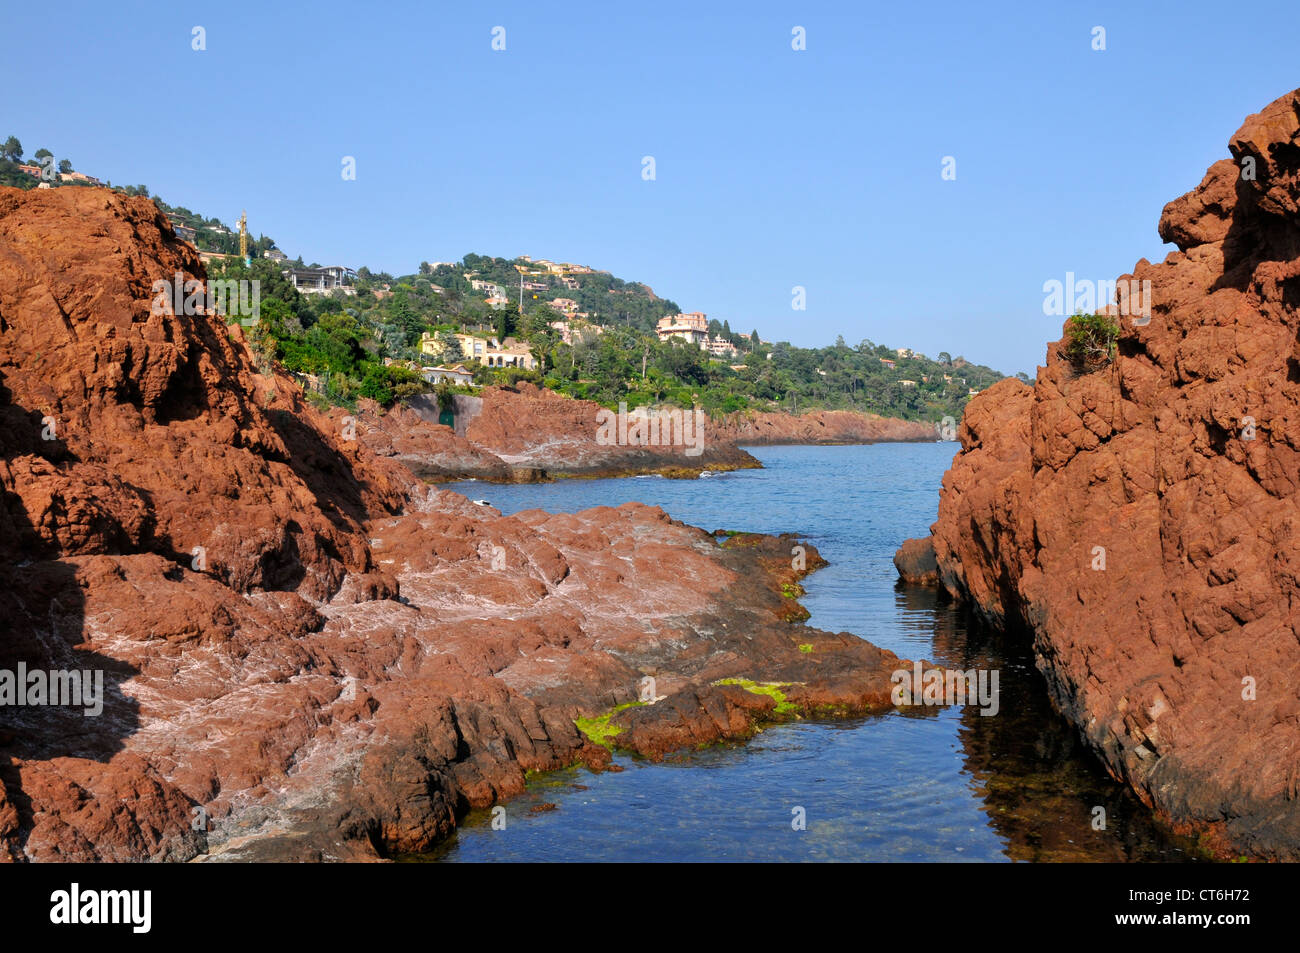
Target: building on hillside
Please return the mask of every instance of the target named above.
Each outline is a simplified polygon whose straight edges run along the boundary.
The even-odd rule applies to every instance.
[[[169,219],[178,237],[190,243],[194,243],[196,239],[196,230],[192,227],[186,225],[174,219]]]
[[[578,290],[579,286],[579,283],[577,279],[569,276],[560,276],[559,280],[565,289],[570,290]]]
[[[37,178],[41,177],[42,170],[40,166],[26,165],[18,165],[19,172],[20,171]]]
[[[263,252],[263,257],[277,263],[287,262],[288,258],[281,250],[275,248],[271,248]]]
[[[547,291],[549,286],[545,282],[535,281],[523,281],[522,286],[523,290],[534,292],[543,292]]]
[[[662,342],[675,337],[689,343],[703,345],[708,337],[708,323],[706,314],[698,312],[664,316],[658,320],[656,328],[657,335]]]
[[[555,298],[550,301],[551,307],[567,315],[573,315],[577,313],[580,306],[576,300],[565,298]]]
[[[234,258],[238,256],[199,250],[200,259],[205,265],[211,263],[225,260],[229,258]]]
[[[422,354],[428,355],[437,358],[445,351],[446,346],[437,336],[426,331],[421,333],[419,345],[419,349]]]
[[[86,175],[82,173],[73,171],[74,172],[60,173],[60,181],[67,182],[80,182],[92,185],[101,185],[102,183],[97,178]]]
[[[590,339],[601,335],[605,329],[599,325],[593,324],[578,320],[557,320],[549,323],[549,327],[559,333],[562,342],[571,346],[585,339]]]
[[[433,385],[446,381],[451,384],[466,386],[473,384],[473,373],[462,364],[458,363],[450,366],[425,367],[421,369],[421,374],[424,380]]]
[[[896,367],[896,363],[894,360],[885,358],[879,358],[880,362],[888,368],[893,369]]]
[[[916,387],[918,383],[914,380],[906,379],[900,379],[898,382],[901,387],[908,388]]]
[[[548,327],[557,332],[560,336],[563,343],[570,345],[574,344],[574,332],[567,320],[557,320],[548,323]]]
[[[979,389],[970,388],[968,391],[968,396],[972,397],[977,395],[981,392]]]
[[[527,370],[533,370],[537,364],[529,346],[512,337],[508,337],[497,346],[487,348],[482,359],[487,366],[496,368],[515,367]]]
[[[486,291],[498,294],[505,294],[501,286],[491,281],[483,279],[470,279],[471,288],[476,291]]]
[[[356,272],[344,266],[329,266],[321,268],[286,269],[284,273],[296,290],[304,294],[328,294],[337,291],[353,295],[357,292],[353,286],[357,278]]]
[[[460,345],[463,357],[468,360],[482,360],[489,346],[495,346],[496,342],[495,337],[488,341],[481,337],[466,333],[456,333],[454,336]]]
[[[911,358],[914,356],[914,352],[910,349],[906,348],[899,348],[894,351],[899,358]]]
[[[707,351],[711,356],[722,358],[733,358],[737,356],[739,352],[730,342],[724,339],[716,338],[709,338],[701,344],[702,349]]]
[[[528,256],[520,256],[519,260],[530,264],[550,274],[560,276],[568,274],[592,274],[597,271],[589,266],[565,262],[556,262],[546,259],[533,259]]]

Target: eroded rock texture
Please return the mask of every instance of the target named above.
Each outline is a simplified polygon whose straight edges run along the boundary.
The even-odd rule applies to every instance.
[[[1249,117],[1197,188],[1164,208],[1159,234],[1179,247],[1159,265],[1140,260],[1129,279],[1152,282],[1152,316],[1122,315],[1117,357],[1101,370],[1081,371],[1063,356],[1063,341],[1051,345],[1033,388],[1007,379],[972,399],[960,431],[962,448],[945,479],[932,536],[941,584],[996,624],[1026,628],[1053,698],[1112,772],[1178,827],[1200,832],[1219,854],[1294,859],[1300,857],[1300,295],[1300,90]]]

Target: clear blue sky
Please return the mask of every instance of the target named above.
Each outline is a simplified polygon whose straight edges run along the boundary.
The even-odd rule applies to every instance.
[[[0,132],[72,160],[76,168],[118,184],[143,183],[167,201],[233,222],[246,207],[251,230],[308,259],[408,274],[423,260],[457,260],[466,252],[570,260],[603,268],[741,329],[806,346],[861,340],[964,356],[1007,372],[1033,371],[1063,320],[1042,315],[1043,282],[1066,274],[1107,280],[1167,253],[1155,230],[1163,204],[1195,186],[1244,117],[1300,83],[1300,5],[1294,0],[1259,0],[1241,8],[1206,2],[840,3],[711,3],[469,4],[320,2],[287,10],[269,3],[128,3],[5,4],[0,52],[9,79]],[[807,288],[807,311],[791,309],[791,288]],[[1091,50],[1091,29],[1106,28],[1106,52]],[[806,27],[807,50],[790,49],[795,25]],[[206,28],[206,52],[190,49],[195,25]],[[956,157],[956,181],[941,180],[941,160]],[[492,28],[506,27],[506,51],[492,51]],[[657,180],[641,179],[644,155],[655,156]],[[344,155],[356,158],[356,181],[340,177]]]

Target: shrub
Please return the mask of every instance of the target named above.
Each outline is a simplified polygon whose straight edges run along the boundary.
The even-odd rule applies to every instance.
[[[1110,316],[1101,314],[1084,315],[1080,314],[1070,318],[1067,324],[1065,354],[1077,366],[1097,366],[1114,359],[1120,327],[1118,322]]]

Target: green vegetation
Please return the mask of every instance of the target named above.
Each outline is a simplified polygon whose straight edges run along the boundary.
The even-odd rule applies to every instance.
[[[572,397],[592,400],[610,408],[660,404],[701,409],[711,415],[750,410],[798,413],[816,409],[846,409],[922,421],[959,418],[971,392],[989,387],[1004,375],[942,351],[936,359],[864,340],[852,347],[840,337],[831,347],[803,348],[734,331],[728,321],[709,321],[710,337],[730,343],[736,352],[720,358],[680,340],[659,341],[654,329],[659,318],[681,312],[674,301],[659,297],[645,284],[586,269],[557,274],[530,260],[468,254],[458,263],[421,264],[417,273],[399,276],[358,267],[352,294],[300,295],[281,274],[285,267],[320,267],[301,258],[277,264],[263,256],[277,245],[268,235],[249,236],[250,266],[238,259],[239,231],[224,222],[163,201],[142,184],[120,188],[126,194],[150,197],[174,222],[193,229],[199,250],[231,256],[208,267],[210,277],[261,280],[262,325],[249,334],[260,359],[278,361],[295,373],[312,375],[317,401],[351,406],[362,396],[386,405],[429,389],[412,367],[465,361],[453,332],[500,340],[510,335],[528,349],[537,369],[489,368],[470,360],[475,385],[533,382]],[[0,184],[35,189],[39,179],[17,170],[23,154],[21,143],[11,136],[0,147]],[[421,335],[428,333],[445,348],[435,354],[420,352]],[[488,303],[498,291],[506,299]]]
[[[753,694],[765,695],[773,698],[776,703],[774,713],[783,715],[797,712],[797,706],[787,700],[783,689],[790,686],[780,683],[756,682],[751,680],[735,678],[728,678],[712,682],[714,686],[729,685],[735,685]]]
[[[593,718],[583,717],[575,719],[575,726],[590,740],[594,743],[608,748],[612,748],[614,738],[623,732],[621,727],[610,723],[611,718],[616,714],[626,709],[643,705],[639,700],[622,704],[599,716]]]
[[[802,643],[798,645],[798,649],[801,653],[810,654],[814,651],[814,646],[810,643]]]
[[[384,337],[388,329],[344,296],[301,295],[281,273],[281,266],[266,259],[253,259],[249,266],[236,257],[212,262],[207,270],[211,279],[254,280],[260,281],[260,322],[246,330],[250,346],[259,363],[274,360],[293,373],[311,376],[306,383],[317,406],[332,404],[353,408],[358,398],[368,398],[386,406],[431,389],[418,372],[398,363],[386,366],[383,358],[412,358],[416,353],[404,345],[405,336],[393,342]]]
[[[1077,367],[1098,366],[1114,359],[1120,326],[1112,316],[1100,314],[1078,314],[1068,320],[1066,332],[1066,355]]]
[[[569,344],[555,327],[563,318],[548,305],[525,298],[523,315],[516,310],[494,311],[482,296],[491,292],[468,290],[466,263],[495,262],[487,280],[499,279],[500,260],[471,255],[458,265],[441,265],[424,275],[393,276],[360,268],[354,294],[300,296],[279,274],[281,266],[255,258],[250,269],[235,257],[209,266],[211,277],[262,277],[263,334],[274,340],[275,357],[297,373],[328,374],[331,400],[369,396],[385,404],[419,391],[421,385],[389,367],[386,375],[374,370],[367,383],[368,362],[452,363],[464,359],[453,332],[486,338],[512,336],[527,347],[538,369],[488,368],[471,361],[475,384],[513,384],[528,380],[572,397],[596,401],[607,407],[666,404],[718,414],[749,409],[797,412],[819,407],[850,409],[921,420],[960,415],[970,389],[980,390],[1001,378],[997,372],[942,355],[946,364],[919,356],[904,357],[865,341],[854,350],[839,342],[831,348],[805,349],[731,336],[749,351],[729,364],[674,339],[664,343],[637,325],[648,321],[646,307],[673,314],[671,303],[649,298],[649,289],[605,276],[582,275],[576,280],[598,279],[605,288],[602,308],[613,309],[608,297],[618,295],[617,310],[589,311],[590,319],[572,320]],[[422,334],[429,334],[447,349],[435,357],[418,351]],[[557,284],[555,296],[578,294]],[[556,276],[530,276],[539,284]],[[881,363],[886,353],[895,367]]]

